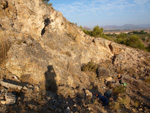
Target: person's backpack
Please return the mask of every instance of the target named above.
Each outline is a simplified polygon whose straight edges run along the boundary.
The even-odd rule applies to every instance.
[[[104,94],[104,96],[108,97],[106,98],[111,98],[112,94],[112,91],[111,90],[107,90]]]

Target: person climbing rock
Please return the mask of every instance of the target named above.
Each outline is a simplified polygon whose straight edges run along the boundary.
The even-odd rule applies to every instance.
[[[119,74],[117,77],[120,84],[124,84],[122,82],[122,75]]]
[[[109,103],[108,98],[105,96],[99,95],[101,94],[96,93],[95,96],[101,100],[104,106],[107,106]]]

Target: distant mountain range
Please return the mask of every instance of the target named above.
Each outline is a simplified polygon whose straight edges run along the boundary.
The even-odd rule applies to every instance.
[[[120,26],[112,25],[102,26],[105,30],[109,29],[107,30],[112,29],[150,29],[150,24],[141,24],[137,25],[131,24],[127,24]]]
[[[131,24],[124,24],[126,25],[119,26],[115,25],[111,25],[101,26],[99,26],[105,29],[103,30],[132,30],[145,29],[150,29],[150,24],[141,24],[137,25]],[[86,26],[82,28],[84,28],[84,29],[88,30],[92,30],[94,28],[90,28]]]

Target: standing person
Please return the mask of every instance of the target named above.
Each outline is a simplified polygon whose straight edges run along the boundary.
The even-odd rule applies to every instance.
[[[120,84],[124,84],[122,82],[122,75],[119,74],[117,77],[119,81]]]

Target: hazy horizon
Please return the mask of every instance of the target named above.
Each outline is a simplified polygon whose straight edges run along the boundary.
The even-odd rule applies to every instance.
[[[132,24],[136,25],[143,24],[150,24],[150,13],[149,15],[150,9],[150,0],[91,0],[93,1],[87,0],[62,0],[64,1],[56,0],[50,0],[50,1],[53,5],[54,8],[62,13],[67,19],[68,20],[74,23],[77,23],[77,25],[92,27],[96,25],[102,26],[111,25],[115,25],[119,26],[127,24]]]

